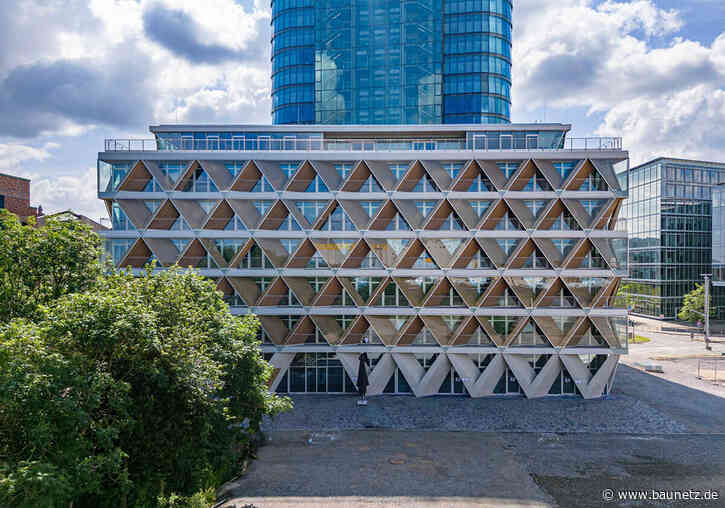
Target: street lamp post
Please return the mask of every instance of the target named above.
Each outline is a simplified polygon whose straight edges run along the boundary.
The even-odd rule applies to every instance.
[[[710,303],[710,278],[712,274],[701,274],[704,278],[705,285],[704,290],[704,307],[703,312],[705,321],[704,326],[704,335],[706,350],[711,350],[709,338],[709,325]]]

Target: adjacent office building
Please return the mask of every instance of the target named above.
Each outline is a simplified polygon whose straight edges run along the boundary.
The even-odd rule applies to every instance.
[[[715,306],[718,317],[722,318],[725,314],[725,185],[725,179],[717,185],[712,187],[712,270],[713,292],[713,305]]]
[[[510,115],[512,2],[504,0],[272,0],[272,115],[274,124],[457,124],[509,123]]]
[[[615,174],[626,171],[628,157],[618,138],[577,140],[565,137],[570,126],[558,124],[510,125],[477,126],[153,126],[154,139],[143,141],[108,140],[98,162],[99,195],[111,213],[114,230],[104,233],[116,265],[139,270],[154,259],[160,267],[192,266],[214,280],[235,314],[255,313],[261,321],[262,351],[276,369],[271,389],[285,393],[354,393],[359,356],[364,350],[372,362],[369,393],[490,396],[499,395],[600,397],[610,390],[619,356],[626,353],[625,311],[615,299],[622,278],[627,275],[627,235],[618,220],[625,193]]]
[[[714,190],[719,182],[725,181],[725,164],[709,162],[668,158],[658,158],[629,170],[629,197],[624,204],[623,215],[627,220],[629,232],[630,262],[630,276],[623,287],[623,292],[628,293],[633,312],[659,318],[674,319],[681,308],[684,295],[695,288],[695,284],[703,281],[703,274],[712,273],[712,264],[718,261],[714,256],[713,234],[717,234],[717,228],[713,228],[714,212]],[[716,292],[715,301],[721,314],[724,306]],[[623,183],[627,175],[621,172],[620,177]]]

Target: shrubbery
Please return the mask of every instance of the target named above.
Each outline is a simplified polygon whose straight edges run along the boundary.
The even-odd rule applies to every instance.
[[[44,305],[18,302],[17,309],[32,309],[32,314],[0,326],[0,506],[72,507],[202,506],[213,497],[213,488],[234,475],[248,452],[252,435],[257,431],[264,415],[272,415],[289,407],[289,401],[270,394],[266,386],[272,369],[261,357],[256,339],[257,321],[252,315],[241,320],[232,316],[213,283],[192,272],[173,269],[157,275],[97,274],[80,285],[67,285],[57,299],[47,298]],[[78,242],[80,250],[98,241],[91,235],[62,232]],[[12,270],[0,262],[0,277],[7,278]],[[15,226],[0,230],[0,236],[19,233]],[[74,248],[66,251],[73,258]]]

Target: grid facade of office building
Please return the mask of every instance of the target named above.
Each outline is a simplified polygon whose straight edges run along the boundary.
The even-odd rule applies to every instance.
[[[235,315],[257,314],[262,326],[259,337],[263,354],[276,367],[271,389],[286,393],[355,393],[359,355],[365,351],[372,362],[369,393],[469,395],[473,397],[503,395],[600,397],[610,390],[619,356],[627,351],[624,325],[626,313],[615,298],[622,278],[627,275],[627,235],[618,219],[625,192],[618,183],[616,173],[629,159],[616,140],[563,140],[569,126],[556,125],[507,125],[508,133],[498,132],[498,145],[475,136],[477,126],[443,126],[330,128],[314,126],[267,127],[260,146],[258,128],[232,125],[225,130],[257,141],[238,147],[215,139],[203,149],[187,149],[174,133],[203,131],[199,126],[164,126],[151,128],[157,138],[146,142],[109,140],[99,158],[99,195],[110,211],[114,230],[103,233],[116,266],[138,270],[154,260],[161,270],[174,264],[194,268],[214,280]],[[535,149],[501,146],[501,136],[525,139]]]
[[[716,316],[721,319],[725,316],[725,182],[712,187],[712,279],[713,283],[712,294],[712,303],[715,308]]]
[[[627,219],[630,238],[630,277],[623,287],[623,293],[628,293],[633,312],[665,319],[675,318],[681,307],[684,295],[695,288],[695,284],[703,280],[702,274],[711,273],[713,228],[712,189],[725,175],[725,164],[675,159],[659,158],[631,169],[629,173],[629,196],[624,205],[624,215]]]
[[[272,115],[274,124],[375,124],[508,123],[510,116],[512,3],[506,0],[272,0]]]

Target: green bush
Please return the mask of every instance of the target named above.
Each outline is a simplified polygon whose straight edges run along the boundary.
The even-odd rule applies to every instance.
[[[63,295],[83,291],[91,287],[102,273],[101,256],[103,252],[101,238],[88,226],[76,220],[63,221],[51,219],[42,227],[21,224],[15,215],[0,209],[0,322],[7,322],[14,318],[21,317],[33,318],[40,305],[51,303]]]
[[[157,275],[113,274],[100,279],[86,292],[66,295],[47,307],[39,307],[35,324],[17,320],[0,330],[0,506],[67,506],[72,501],[74,507],[159,506],[203,506],[209,496],[209,489],[234,476],[248,451],[250,439],[264,417],[289,408],[289,400],[270,394],[266,386],[272,369],[262,358],[256,336],[258,321],[253,315],[240,319],[233,317],[212,283],[193,273],[172,269]]]

